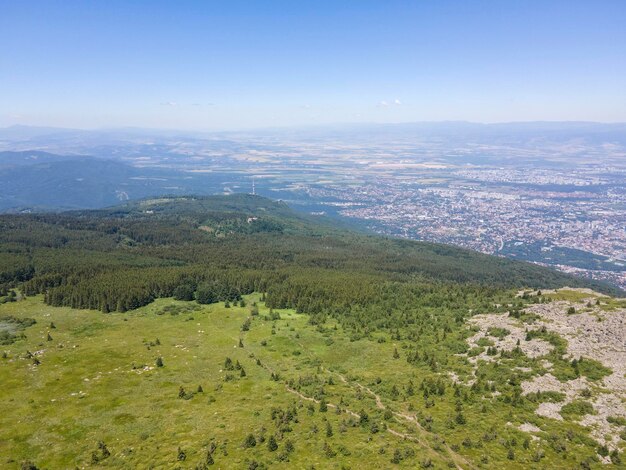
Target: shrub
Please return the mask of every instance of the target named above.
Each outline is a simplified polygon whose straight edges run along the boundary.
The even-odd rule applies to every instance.
[[[607,419],[608,422],[614,424],[618,426],[626,426],[626,418],[619,416],[608,416]]]
[[[589,414],[596,414],[596,413],[592,405],[588,402],[581,400],[576,400],[572,402],[565,405],[561,408],[560,414],[565,418],[571,419],[575,418]]]
[[[490,327],[488,330],[488,334],[493,337],[495,337],[499,339],[502,339],[510,334],[510,332],[508,329],[496,327]]]

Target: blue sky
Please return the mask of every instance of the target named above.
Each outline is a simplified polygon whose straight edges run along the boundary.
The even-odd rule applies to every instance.
[[[442,0],[268,1],[40,1],[0,0],[0,126],[15,124],[48,125],[86,128],[128,126],[199,129],[220,129],[355,122],[393,122],[451,120],[491,122],[527,120],[571,120],[626,121],[626,0],[566,1],[448,1]]]

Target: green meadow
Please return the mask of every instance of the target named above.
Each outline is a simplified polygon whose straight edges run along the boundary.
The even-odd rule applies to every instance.
[[[454,385],[446,373],[406,361],[411,343],[381,332],[354,341],[332,318],[321,325],[310,324],[308,315],[266,308],[258,294],[244,296],[244,306],[219,303],[208,305],[164,299],[124,314],[46,306],[40,296],[0,305],[0,317],[33,318],[36,323],[23,329],[24,337],[2,347],[4,354],[0,363],[1,467],[18,469],[27,461],[41,468],[109,467],[116,468],[356,468],[571,468],[584,457],[594,459],[596,445],[579,425],[540,418],[533,413],[536,404],[528,400],[514,404],[494,394]],[[541,425],[545,439],[538,443],[516,427],[525,422]],[[462,376],[471,373],[466,358],[451,356],[447,367]],[[498,371],[483,365],[484,375],[498,382]],[[537,366],[532,361],[517,357],[515,365]]]

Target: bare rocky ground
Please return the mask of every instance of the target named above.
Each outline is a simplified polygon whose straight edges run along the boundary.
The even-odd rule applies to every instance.
[[[534,358],[543,356],[552,350],[552,345],[540,339],[525,341],[525,330],[544,328],[558,334],[568,341],[566,357],[570,359],[578,359],[582,356],[596,360],[612,370],[612,374],[594,385],[584,377],[562,382],[549,373],[534,378],[521,384],[524,395],[539,391],[551,391],[563,393],[566,399],[559,403],[541,403],[536,410],[537,415],[562,420],[560,412],[564,405],[580,398],[582,390],[593,389],[593,396],[583,399],[593,405],[594,414],[583,415],[579,423],[590,428],[591,435],[600,443],[612,449],[616,449],[620,440],[621,426],[609,422],[606,418],[615,417],[626,418],[626,308],[619,308],[609,312],[596,305],[598,298],[602,302],[606,297],[587,289],[574,289],[590,296],[577,302],[563,301],[532,305],[524,310],[539,317],[532,325],[527,325],[507,314],[497,314],[477,315],[468,322],[480,330],[467,340],[471,347],[475,347],[481,338],[486,337],[493,342],[498,350],[512,350],[520,339],[519,346],[526,355]],[[501,339],[489,335],[489,328],[504,328],[511,333]],[[473,364],[480,360],[492,361],[498,358],[484,353],[469,359]],[[519,429],[529,432],[537,432],[539,428],[522,425]],[[567,314],[571,306],[577,311],[573,314]],[[543,365],[549,370],[551,365],[547,360]],[[555,291],[543,291],[544,294]]]
[[[586,378],[582,377],[572,380],[566,382],[562,382],[549,373],[542,376],[535,376],[533,380],[522,382],[522,395],[527,395],[531,393],[552,391],[565,394],[565,398],[563,402],[555,403],[544,402],[539,405],[536,411],[537,415],[559,420],[563,419],[560,413],[562,407],[566,404],[571,402],[575,399],[580,396],[581,391],[589,388],[589,383]]]
[[[539,339],[525,340],[527,326],[516,319],[508,316],[507,314],[487,314],[485,315],[477,315],[469,320],[470,325],[478,326],[480,330],[467,340],[471,347],[477,346],[478,341],[482,338],[487,338],[495,343],[495,347],[499,350],[511,351],[517,346],[518,340],[520,347],[525,354],[532,358],[544,356],[552,350],[553,346],[546,341]],[[508,330],[509,334],[502,339],[489,335],[489,328],[502,328]],[[469,358],[470,362],[476,363],[479,360],[492,361],[497,359],[489,355],[484,352],[477,356]]]

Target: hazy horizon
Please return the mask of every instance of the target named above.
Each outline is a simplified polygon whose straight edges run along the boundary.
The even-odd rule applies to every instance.
[[[452,125],[457,124],[461,125],[492,126],[521,125],[535,124],[540,125],[598,125],[603,126],[626,125],[626,121],[553,120],[492,121],[488,122],[461,120],[442,120],[432,121],[425,120],[417,121],[381,122],[373,121],[332,122],[320,124],[299,124],[275,126],[265,126],[261,125],[253,127],[229,128],[189,128],[133,126],[129,125],[90,127],[83,127],[79,126],[65,127],[50,125],[34,125],[18,123],[0,126],[0,129],[7,130],[13,128],[48,129],[48,130],[98,132],[134,131],[197,133],[245,132],[264,131],[324,129],[335,129],[356,127],[379,126],[383,127],[392,126],[429,125]]]

